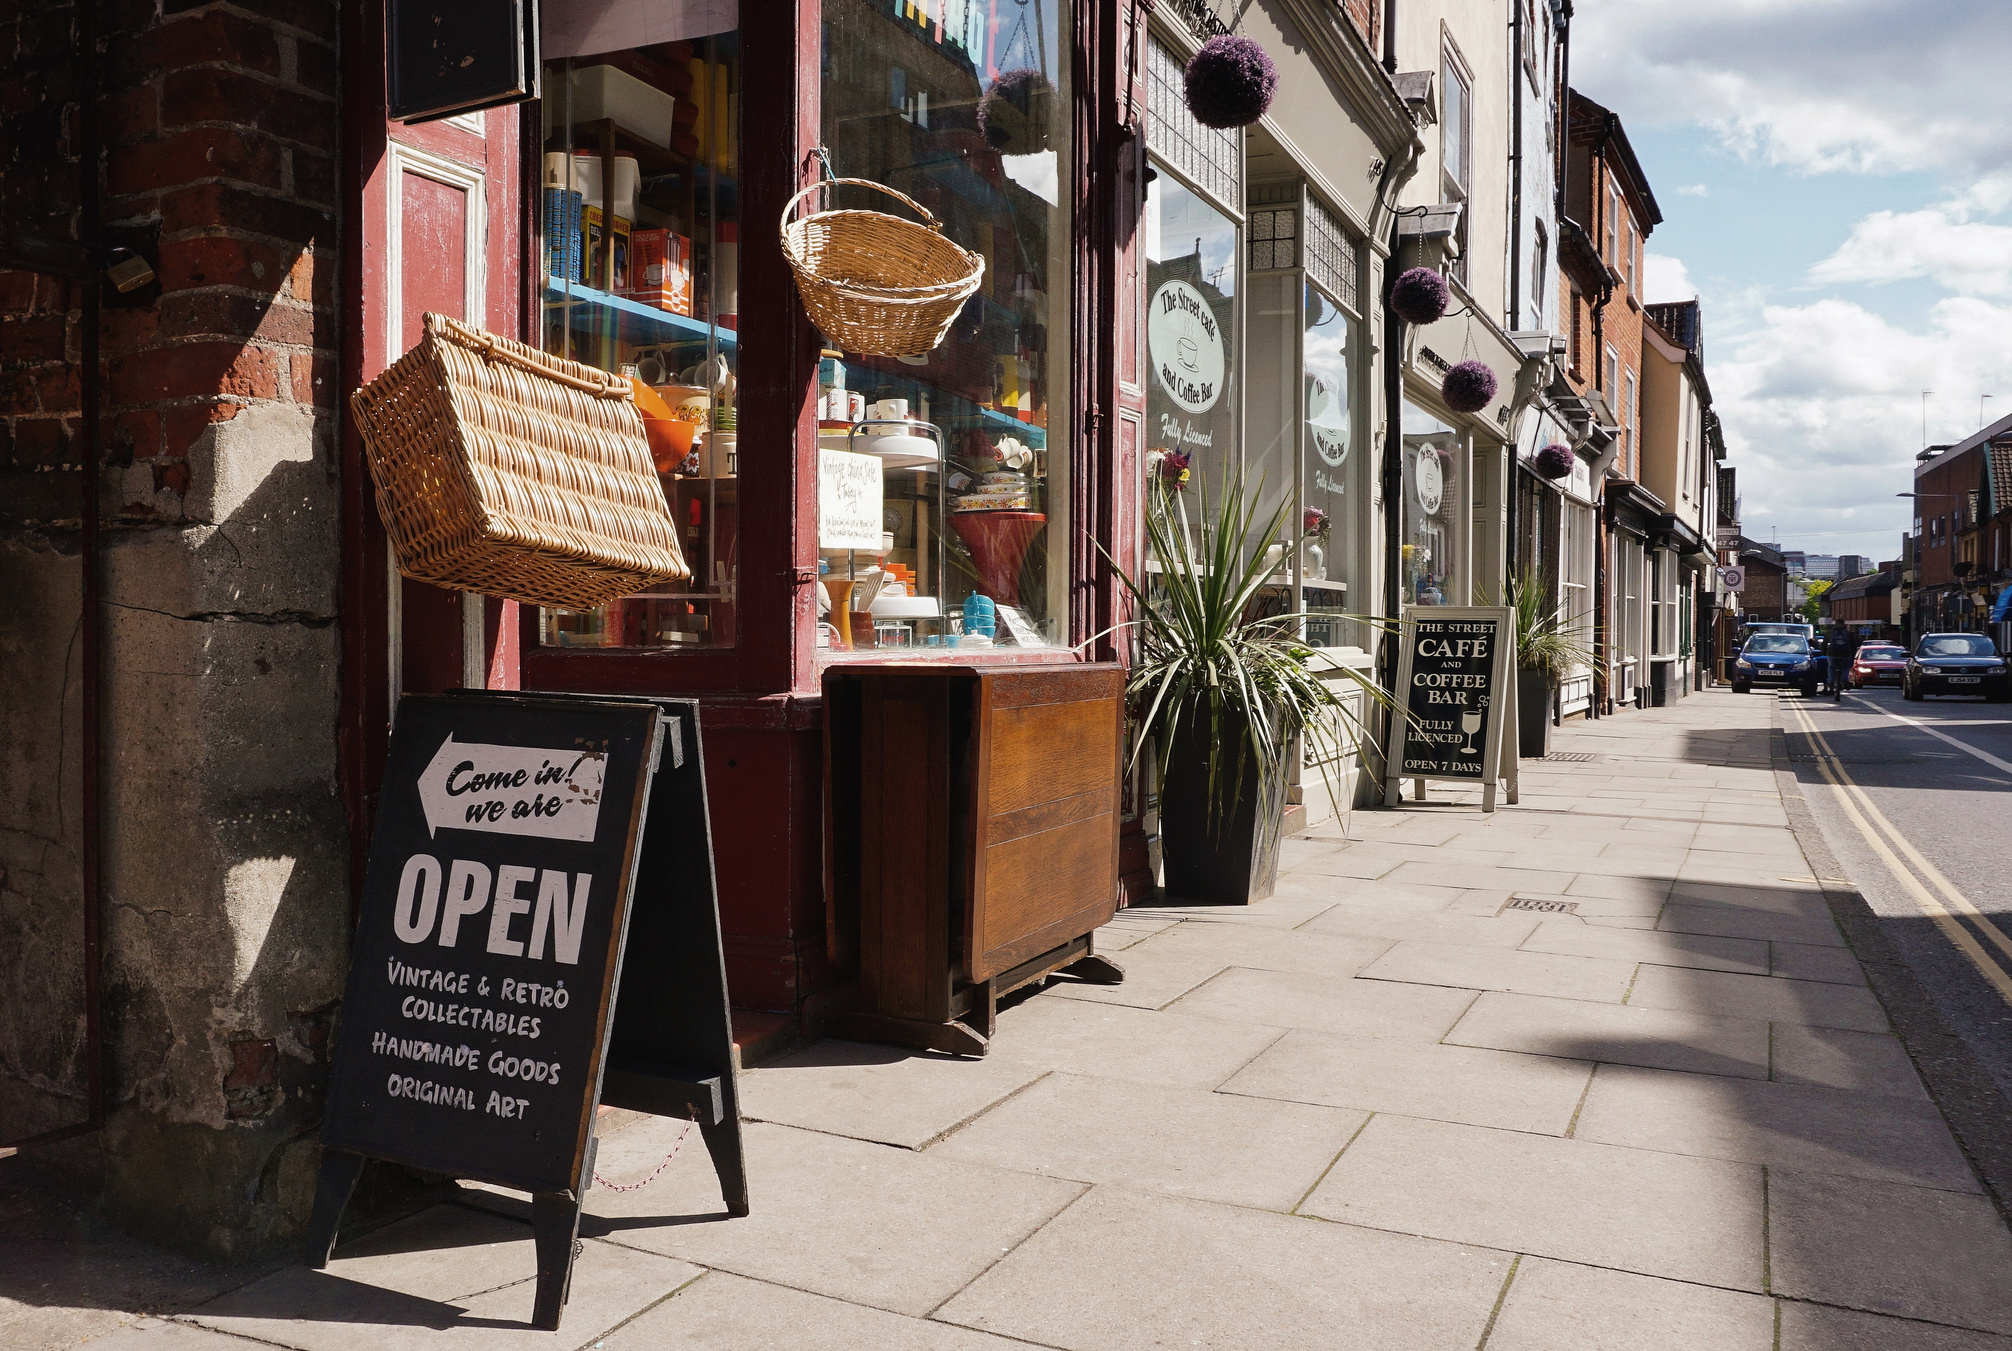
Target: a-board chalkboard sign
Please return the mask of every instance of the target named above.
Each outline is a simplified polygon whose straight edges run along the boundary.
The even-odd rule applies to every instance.
[[[1402,717],[1394,718],[1385,787],[1385,804],[1394,807],[1401,799],[1401,780],[1449,780],[1483,785],[1483,811],[1493,811],[1498,784],[1507,778],[1511,802],[1515,801],[1514,690],[1515,612],[1508,607],[1420,607],[1405,611],[1400,628],[1398,695]]]
[[[651,780],[664,737],[664,718],[653,704],[452,694],[401,699],[364,882],[322,1134],[324,1157],[310,1234],[310,1263],[325,1266],[339,1219],[366,1156],[533,1193],[540,1273],[535,1323],[557,1328],[581,1198],[591,1175],[593,1129]]]

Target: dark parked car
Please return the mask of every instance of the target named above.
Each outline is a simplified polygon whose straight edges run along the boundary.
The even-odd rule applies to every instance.
[[[1899,645],[1882,643],[1868,643],[1860,648],[1853,662],[1848,678],[1850,687],[1855,689],[1878,685],[1898,685],[1902,683],[1908,660],[1908,653]]]
[[[1983,696],[1997,703],[2012,698],[2012,681],[2004,654],[1999,653],[1993,640],[1985,635],[1962,632],[1930,634],[1922,637],[1908,660],[1903,681],[1903,698],[1917,702],[1929,694]]]
[[[1797,686],[1807,696],[1814,696],[1823,680],[1824,664],[1820,654],[1813,652],[1808,639],[1798,635],[1782,633],[1758,633],[1747,639],[1734,665],[1733,688],[1736,693],[1746,693],[1756,685]]]

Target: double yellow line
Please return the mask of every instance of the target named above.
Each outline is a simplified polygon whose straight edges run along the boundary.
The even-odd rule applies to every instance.
[[[2012,939],[1962,894],[1874,805],[1863,789],[1854,782],[1810,715],[1798,704],[1784,699],[1780,703],[1814,747],[1816,766],[1831,786],[1845,815],[1918,907],[1966,957],[2008,1004],[2012,1004],[2012,975],[1956,916],[1966,917],[2007,958],[2012,960]]]

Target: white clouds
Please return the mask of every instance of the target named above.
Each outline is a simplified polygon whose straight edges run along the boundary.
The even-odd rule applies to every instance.
[[[1948,292],[1986,296],[2012,296],[2012,227],[1963,220],[1958,210],[1945,206],[1910,212],[1879,211],[1860,220],[1842,247],[1809,269],[1809,280],[1820,283],[1883,283],[1927,276]]]
[[[1800,306],[1767,305],[1743,314],[1727,306],[1707,370],[1740,482],[1747,533],[1764,538],[1774,529],[1791,546],[1892,557],[1911,513],[1906,503],[1892,495],[1909,484],[1921,433],[1920,390],[1935,389],[1928,432],[1931,440],[1952,441],[1973,431],[1980,393],[2012,394],[2000,381],[2012,372],[2012,305],[1955,297],[1936,303],[1919,331],[1899,326],[1850,301],[1832,298]],[[1714,310],[1707,306],[1708,339]]]
[[[1997,99],[1976,94],[2000,86],[2006,16],[2002,0],[1687,0],[1606,0],[1582,7],[1573,25],[1573,82],[1637,123],[1705,123],[1739,153],[1803,171],[1991,173],[2012,166],[2012,124]]]
[[[1709,185],[1702,183],[1681,186],[1675,190],[1678,196],[1705,197],[1710,195]]]
[[[1649,251],[1644,254],[1644,281],[1643,296],[1650,303],[1687,300],[1697,297],[1698,289],[1692,281],[1685,264],[1679,259]]]

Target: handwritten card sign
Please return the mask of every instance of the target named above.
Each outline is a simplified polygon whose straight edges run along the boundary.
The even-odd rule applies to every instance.
[[[879,551],[884,534],[882,461],[876,456],[819,448],[819,549]]]
[[[1014,644],[1023,647],[1041,647],[1046,645],[1039,630],[1019,607],[1001,603],[996,606],[999,621],[1010,636]]]
[[[1402,716],[1395,721],[1386,787],[1386,805],[1398,805],[1402,778],[1480,783],[1484,788],[1484,810],[1493,811],[1497,780],[1515,775],[1503,773],[1505,726],[1513,726],[1513,706],[1509,703],[1516,638],[1514,612],[1506,607],[1416,607],[1404,613],[1397,685]]]

